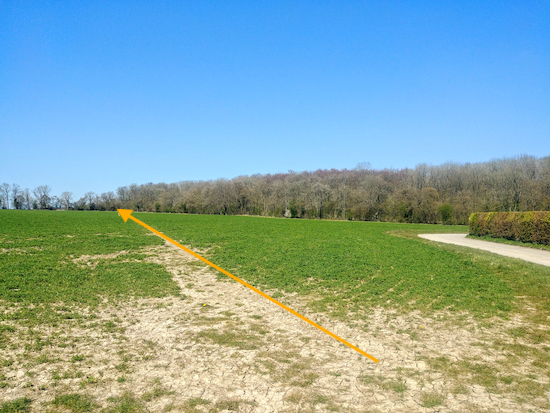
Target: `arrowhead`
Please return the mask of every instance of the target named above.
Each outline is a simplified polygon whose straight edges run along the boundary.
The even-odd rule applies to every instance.
[[[125,222],[127,222],[128,218],[129,218],[133,211],[134,210],[128,209],[117,209],[118,212],[124,221]]]

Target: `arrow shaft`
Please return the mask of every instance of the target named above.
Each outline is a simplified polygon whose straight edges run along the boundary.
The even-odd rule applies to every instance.
[[[303,320],[323,332],[363,355],[377,363],[380,361],[347,341],[343,339],[321,326],[282,303],[273,298],[251,285],[242,280],[201,256],[190,249],[163,234],[145,223],[130,215],[129,218],[177,247],[185,251],[212,267],[231,278],[282,308]]]

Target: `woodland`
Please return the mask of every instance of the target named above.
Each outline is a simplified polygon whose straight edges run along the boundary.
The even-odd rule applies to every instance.
[[[550,156],[542,157],[521,155],[516,157],[496,159],[486,162],[458,164],[450,162],[439,165],[420,164],[413,168],[376,170],[368,163],[362,163],[353,169],[338,169],[241,176],[230,179],[195,181],[184,180],[173,183],[157,183],[133,184],[100,194],[89,192],[75,201],[72,191],[54,195],[49,185],[41,185],[31,190],[5,183],[0,186],[0,209],[13,209],[114,210],[124,208],[147,212],[269,216],[274,217],[423,223],[466,224],[472,212],[509,211],[537,211],[550,210]]]

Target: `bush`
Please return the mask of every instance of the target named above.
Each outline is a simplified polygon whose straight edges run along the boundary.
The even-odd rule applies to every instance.
[[[446,203],[441,205],[438,207],[438,213],[441,220],[443,224],[448,225],[453,223],[453,207],[450,203]]]
[[[471,214],[469,221],[469,231],[470,235],[481,236],[489,236],[495,238],[503,238],[518,241],[540,244],[550,245],[550,211],[531,211],[529,212],[501,212],[475,213]]]

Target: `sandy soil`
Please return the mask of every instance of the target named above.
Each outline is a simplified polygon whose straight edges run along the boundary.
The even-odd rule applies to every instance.
[[[547,401],[548,393],[536,396],[526,396],[508,391],[504,381],[487,387],[473,376],[451,374],[434,367],[434,360],[447,360],[450,365],[467,362],[498,368],[505,358],[490,345],[503,331],[523,325],[518,317],[508,320],[496,319],[482,325],[464,316],[441,314],[428,318],[415,313],[402,315],[379,308],[359,319],[347,324],[307,312],[306,299],[288,295],[280,300],[380,360],[378,365],[232,280],[220,280],[213,271],[191,256],[170,245],[148,249],[150,260],[165,265],[180,285],[185,296],[140,300],[105,307],[98,315],[97,326],[84,328],[76,323],[34,331],[50,343],[42,352],[23,347],[10,347],[2,357],[16,361],[1,370],[10,386],[0,389],[1,399],[5,401],[27,396],[33,399],[33,411],[68,411],[50,404],[56,395],[74,393],[91,395],[101,407],[110,406],[110,398],[132,393],[147,411],[222,412],[232,411],[251,412],[507,412],[550,411]],[[548,387],[549,377],[525,360],[514,374],[524,373]]]

